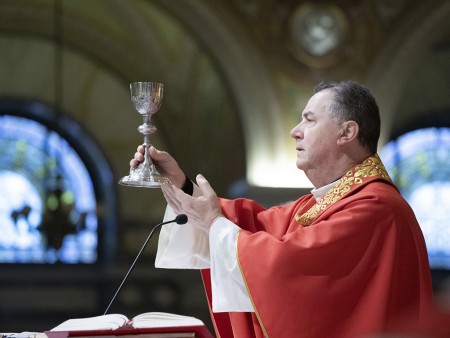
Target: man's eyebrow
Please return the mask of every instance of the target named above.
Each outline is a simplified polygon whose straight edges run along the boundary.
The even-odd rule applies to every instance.
[[[307,118],[312,116],[313,114],[312,112],[308,111],[306,113],[305,111],[302,115],[302,118]]]

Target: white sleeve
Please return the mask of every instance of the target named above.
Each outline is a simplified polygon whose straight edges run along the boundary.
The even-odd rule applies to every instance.
[[[174,223],[163,225],[159,235],[158,246],[155,263],[155,267],[160,268],[183,269],[201,269],[210,268],[210,258],[208,233],[193,226],[188,223],[179,225]],[[164,221],[173,219],[177,216],[171,208],[167,206],[164,218]]]
[[[222,217],[215,221],[209,232],[200,229],[188,223],[181,225],[174,223],[163,225],[159,237],[157,253],[154,267],[161,268],[184,269],[211,269],[212,295],[212,304],[213,312],[254,312],[253,307],[237,261],[237,236],[240,228],[226,218]],[[168,205],[165,212],[164,221],[173,219],[177,216]],[[199,196],[199,189],[194,184],[194,196]]]
[[[212,308],[213,312],[253,312],[254,310],[244,281],[237,260],[237,238],[240,228],[226,218],[222,217],[214,222],[210,230],[209,238],[210,240],[211,264],[212,300]]]

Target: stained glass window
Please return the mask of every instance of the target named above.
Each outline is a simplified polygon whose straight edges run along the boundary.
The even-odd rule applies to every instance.
[[[77,263],[88,264],[97,262],[98,248],[98,220],[96,212],[97,202],[91,176],[81,158],[68,141],[55,131],[35,120],[20,116],[0,115],[0,263]]]
[[[386,144],[380,155],[388,171],[404,197],[411,205],[421,226],[426,241],[430,263],[433,268],[445,268],[450,269],[450,179],[450,128],[426,128],[409,132]]]

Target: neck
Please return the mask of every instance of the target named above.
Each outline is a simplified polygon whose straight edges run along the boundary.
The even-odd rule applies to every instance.
[[[348,171],[356,165],[361,163],[371,155],[365,153],[358,156],[343,156],[332,161],[329,164],[317,169],[312,169],[305,173],[315,188],[319,188],[329,184],[337,180],[341,177]]]

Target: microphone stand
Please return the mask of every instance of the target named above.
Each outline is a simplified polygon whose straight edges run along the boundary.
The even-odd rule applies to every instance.
[[[106,309],[104,313],[104,315],[106,315],[112,304],[119,293],[121,289],[128,277],[132,271],[138,259],[147,245],[153,234],[156,229],[161,226],[167,224],[175,222],[178,224],[183,224],[187,223],[188,219],[188,217],[184,214],[179,214],[181,215],[177,215],[175,219],[157,224],[157,225],[152,228],[148,236],[140,250],[122,281],[117,290]]]

